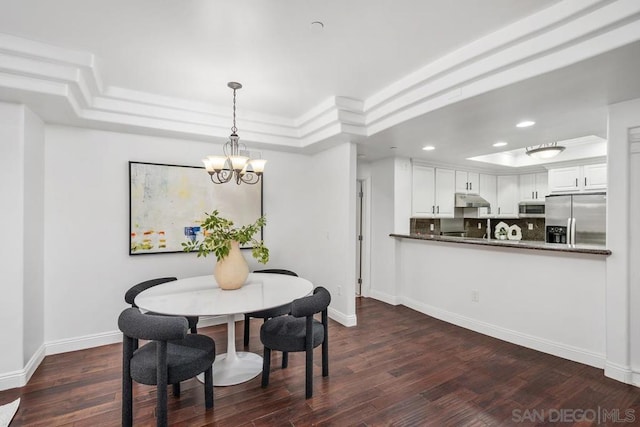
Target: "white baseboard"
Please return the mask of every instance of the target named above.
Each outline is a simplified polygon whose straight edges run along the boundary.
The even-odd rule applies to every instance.
[[[408,307],[433,317],[483,334],[509,342],[556,356],[581,363],[598,368],[604,368],[606,360],[605,356],[591,351],[519,332],[484,322],[411,300],[404,297],[402,304]]]
[[[36,351],[34,355],[30,358],[25,367],[21,370],[0,374],[0,391],[25,386],[29,380],[44,358],[45,356],[45,346],[41,345]]]
[[[47,342],[45,345],[46,349],[46,355],[58,354],[72,351],[76,351],[106,345],[122,342],[122,333],[118,330],[101,333],[88,335]]]
[[[347,327],[357,326],[357,318],[356,314],[349,316],[330,307],[328,309],[328,317]]]
[[[634,372],[627,366],[620,365],[609,361],[606,361],[604,368],[604,374],[608,377],[624,383],[636,385],[636,386],[640,385],[640,375]]]
[[[369,297],[373,298],[380,301],[384,302],[388,304],[396,306],[396,305],[400,304],[399,299],[395,296],[382,292],[373,289],[369,289]]]
[[[71,351],[75,351],[122,342],[122,333],[118,330],[113,331],[53,341],[49,342],[45,344],[46,350],[46,355],[52,355]],[[198,327],[206,327],[226,323],[226,316],[203,316],[199,318]],[[244,319],[242,315],[236,315],[236,321]]]

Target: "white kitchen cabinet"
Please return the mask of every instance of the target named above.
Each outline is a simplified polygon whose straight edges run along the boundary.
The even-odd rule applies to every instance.
[[[579,192],[601,190],[607,189],[607,168],[606,164],[593,164],[591,165],[573,166],[569,167],[550,169],[548,177],[549,183],[549,192],[554,193]]]
[[[583,178],[584,190],[588,191],[595,190],[603,190],[607,188],[607,164],[594,164],[592,165],[583,165]]]
[[[456,171],[455,174],[455,193],[475,194],[479,194],[479,174],[474,172]]]
[[[455,174],[453,170],[443,169],[420,165],[413,165],[412,170],[412,216],[417,217],[440,218],[453,217],[454,213],[455,194]]]
[[[544,201],[546,196],[548,193],[548,177],[547,173],[536,173],[532,174],[524,174],[519,176],[519,201]]]
[[[497,176],[497,211],[493,213],[498,217],[518,217],[518,201],[519,197],[518,186],[518,175],[507,175],[505,176]]]
[[[437,168],[435,172],[436,176],[436,188],[435,195],[436,217],[443,218],[450,218],[454,216],[455,202],[455,173],[453,170]]]
[[[412,217],[433,217],[435,214],[435,168],[419,165],[413,165],[412,170]]]
[[[490,203],[491,207],[489,208],[478,208],[478,217],[483,218],[489,218],[494,217],[497,212],[497,180],[495,175],[479,174],[479,188],[480,190],[479,195]]]
[[[549,188],[552,193],[561,192],[574,192],[579,190],[580,176],[580,166],[573,166],[564,168],[550,169],[549,172]]]

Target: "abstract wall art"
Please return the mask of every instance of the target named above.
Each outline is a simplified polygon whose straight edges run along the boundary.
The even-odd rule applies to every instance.
[[[138,162],[129,161],[130,191],[130,255],[169,253],[182,252],[182,243],[188,240],[201,240],[202,236],[200,225],[205,218],[205,214],[217,209],[221,215],[234,221],[237,226],[251,224],[262,215],[262,181],[255,185],[229,183],[217,185],[212,183],[205,169],[200,167]]]

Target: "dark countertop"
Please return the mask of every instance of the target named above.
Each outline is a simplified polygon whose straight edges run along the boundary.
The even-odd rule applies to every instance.
[[[508,240],[504,240],[462,237],[447,236],[424,234],[390,234],[391,237],[412,239],[419,240],[447,242],[454,243],[514,248],[536,250],[565,252],[611,256],[611,251],[601,246],[591,245],[572,245],[551,243],[547,243],[542,241]]]

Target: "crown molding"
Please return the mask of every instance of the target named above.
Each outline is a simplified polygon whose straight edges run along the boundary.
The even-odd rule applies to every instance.
[[[242,139],[265,146],[306,150],[316,144],[335,139],[356,141],[447,105],[581,61],[640,39],[640,2],[636,0],[565,0],[462,47],[391,84],[364,100],[335,96],[319,102],[317,106],[293,119],[256,112],[244,111],[239,116],[243,121]],[[56,98],[68,107],[67,122],[94,127],[108,126],[182,136],[186,138],[227,138],[230,116],[227,109],[189,100],[174,98],[116,87],[103,87],[96,55],[89,52],[81,52],[0,33],[0,99],[3,92],[11,92],[19,103],[22,97],[31,101],[37,95]],[[59,110],[53,120],[35,105],[34,110],[46,120],[64,121]]]

